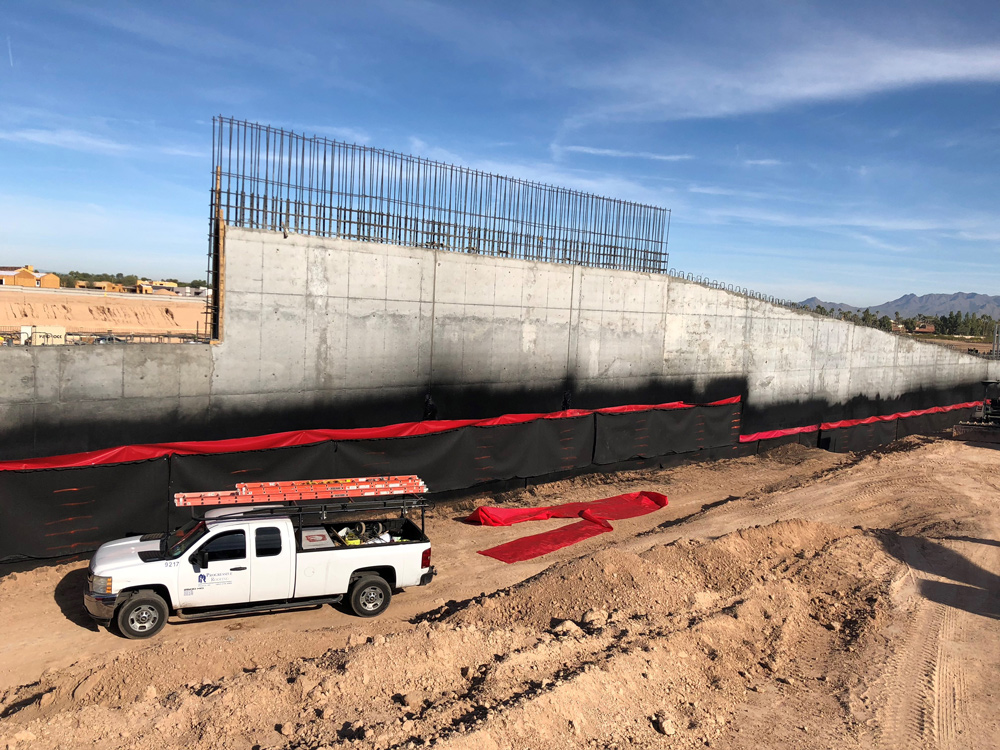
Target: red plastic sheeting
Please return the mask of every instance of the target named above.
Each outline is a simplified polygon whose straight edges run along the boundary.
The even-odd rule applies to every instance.
[[[172,455],[198,455],[263,450],[305,445],[329,441],[363,440],[408,437],[440,433],[471,426],[486,427],[518,424],[541,419],[559,419],[580,417],[596,413],[591,410],[574,409],[549,413],[505,415],[487,419],[421,421],[368,428],[303,430],[213,441],[193,441],[123,446],[80,453],[21,460],[0,461],[0,471],[80,467],[141,461]],[[688,408],[692,405],[674,402],[660,405],[611,408],[618,409],[642,410]],[[739,403],[740,396],[706,404],[710,406]]]
[[[943,413],[959,409],[972,408],[976,407],[982,401],[973,401],[941,407],[937,407],[874,417],[833,422],[822,423],[819,428],[824,431],[851,427],[883,421],[888,421],[938,413]]]
[[[801,427],[780,429],[779,430],[765,431],[748,435],[740,435],[740,443],[751,442],[761,440],[766,440],[798,434],[813,432],[818,432],[821,426],[816,424]]]
[[[509,526],[517,523],[558,518],[582,518],[580,522],[568,525],[558,529],[523,537],[478,553],[508,563],[528,560],[613,530],[609,521],[636,517],[656,511],[668,504],[667,496],[657,493],[644,491],[620,495],[602,500],[534,508],[510,508],[480,507],[467,518],[465,522],[487,526]]]
[[[976,407],[981,401],[974,401],[950,405],[864,418],[823,423],[821,424],[767,431],[740,436],[739,441],[743,443],[772,439],[797,434],[822,430],[826,431],[885,421],[889,421],[908,418],[930,414],[947,412],[959,409],[972,408]]]

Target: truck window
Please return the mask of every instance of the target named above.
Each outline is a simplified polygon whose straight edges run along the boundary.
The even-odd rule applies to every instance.
[[[210,540],[203,548],[207,554],[207,559],[209,563],[216,561],[228,561],[246,559],[246,536],[243,530],[222,533]]]
[[[282,548],[280,530],[276,527],[256,528],[255,535],[255,543],[256,557],[265,557],[276,556],[280,554]]]
[[[178,558],[207,532],[207,526],[203,520],[193,519],[170,534],[163,542],[166,556],[170,559]]]

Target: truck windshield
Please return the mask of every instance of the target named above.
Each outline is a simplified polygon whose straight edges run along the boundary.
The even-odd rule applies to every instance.
[[[170,534],[164,541],[164,555],[169,559],[175,559],[181,555],[208,531],[204,520],[198,519],[193,519]]]

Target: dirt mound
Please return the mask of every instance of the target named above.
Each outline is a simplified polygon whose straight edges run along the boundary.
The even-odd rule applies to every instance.
[[[74,332],[193,333],[200,327],[204,328],[204,299],[187,299],[172,295],[167,299],[145,295],[103,295],[97,292],[82,292],[78,293],[6,290],[0,293],[0,327],[32,325],[65,326],[69,332]]]
[[[895,450],[845,456],[791,446],[782,453],[656,470],[569,479],[505,495],[507,503],[538,506],[590,500],[642,489],[669,494],[670,506],[656,513],[615,523],[614,531],[532,561],[506,566],[476,551],[566,522],[548,521],[524,527],[483,528],[460,522],[472,508],[466,498],[427,514],[438,574],[432,585],[400,593],[386,614],[370,622],[327,608],[171,625],[150,642],[128,641],[93,629],[80,607],[83,562],[25,571],[0,579],[0,663],[0,747],[145,746],[211,748],[547,748],[706,747],[749,750],[765,747],[824,748],[994,747],[1000,673],[982,666],[1000,662],[1000,522],[995,511],[1000,472],[996,451],[943,440],[910,438]]]
[[[79,665],[3,695],[4,738],[43,748],[96,743],[112,748],[167,747],[320,747],[351,739],[366,747],[389,748],[433,744],[444,747],[560,748],[588,742],[603,747],[658,747],[667,735],[677,747],[699,746],[718,737],[734,719],[733,706],[764,686],[792,692],[826,677],[825,663],[866,636],[882,615],[888,584],[901,566],[885,554],[873,535],[795,520],[737,532],[709,542],[680,540],[635,554],[613,549],[556,565],[521,584],[461,603],[451,602],[415,617],[411,630],[328,651],[318,658],[257,665],[236,634],[192,643],[189,648],[209,659],[243,665],[219,680],[192,679],[189,667],[171,668],[179,655],[162,646],[120,656],[109,665]],[[859,571],[874,564],[881,576],[860,576]],[[804,643],[809,645],[809,662],[796,658]],[[831,721],[845,720],[833,705]]]
[[[762,453],[763,457],[771,461],[792,465],[797,465],[809,459],[813,453],[813,449],[797,443],[790,443],[767,450]]]

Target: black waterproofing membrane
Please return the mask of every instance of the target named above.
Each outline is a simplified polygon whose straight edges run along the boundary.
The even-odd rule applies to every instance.
[[[820,432],[819,430],[808,432],[804,432],[765,440],[755,441],[757,448],[755,452],[761,452],[775,448],[783,445],[792,444],[797,444],[814,448],[818,447]]]
[[[882,421],[848,427],[822,431],[819,440],[819,447],[837,453],[853,452],[869,450],[896,440],[897,420],[890,421]]]
[[[176,509],[171,499],[176,492],[226,490],[244,482],[407,474],[419,474],[433,493],[458,490],[497,480],[539,477],[632,459],[697,453],[714,454],[719,447],[731,451],[738,440],[740,403],[664,410],[632,411],[622,414],[593,414],[492,426],[470,426],[444,432],[416,436],[326,442],[274,449],[199,455],[174,455],[149,461],[70,468],[0,471],[0,560],[55,557],[92,551],[104,542],[134,532],[167,531],[190,518],[191,509]]]
[[[169,460],[165,457],[141,462],[73,468],[20,471],[0,471],[0,560],[10,558],[51,558],[92,551],[106,541],[136,533],[163,530],[167,527],[169,507],[168,494]]]
[[[897,428],[896,437],[900,438],[916,434],[927,434],[947,430],[959,422],[968,419],[971,410],[956,410],[945,412],[928,414],[897,420]]]
[[[739,419],[741,403],[674,409],[656,409],[648,411],[632,411],[621,413],[596,413],[596,442],[593,462],[602,466],[635,458],[645,458],[698,451],[737,444],[739,434]]]

